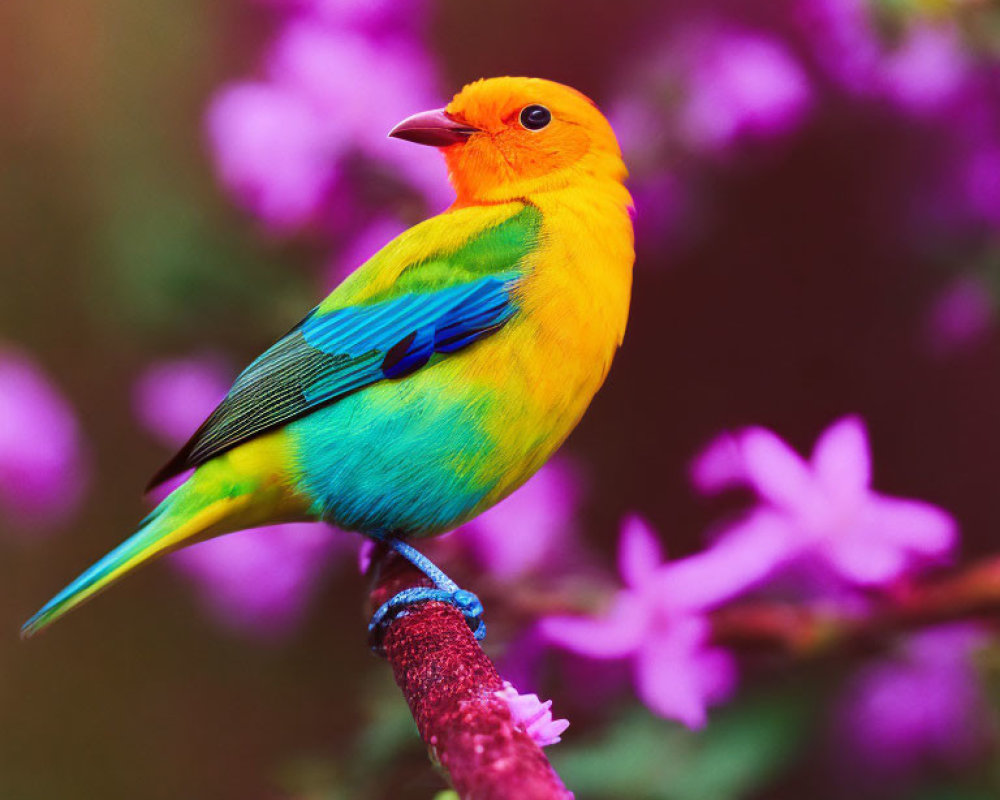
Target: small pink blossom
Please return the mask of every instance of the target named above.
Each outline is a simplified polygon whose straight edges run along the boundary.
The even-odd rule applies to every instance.
[[[570,725],[567,719],[554,719],[551,710],[552,700],[541,702],[537,694],[520,694],[510,682],[504,681],[503,688],[494,694],[506,703],[517,725],[533,739],[541,748],[561,742],[561,736]]]
[[[639,517],[631,517],[623,524],[619,547],[619,570],[626,587],[616,593],[606,613],[600,617],[550,616],[540,621],[540,630],[551,641],[577,653],[599,659],[631,658],[638,694],[648,707],[660,715],[680,720],[692,728],[706,724],[706,706],[727,697],[736,683],[736,667],[729,653],[709,643],[710,625],[705,613],[749,589],[769,572],[777,554],[768,542],[721,544],[698,554],[665,564],[660,546],[651,529]]]
[[[783,543],[787,557],[818,559],[848,583],[865,586],[884,584],[929,561],[945,559],[953,550],[957,534],[956,521],[945,511],[928,503],[882,495],[871,489],[871,461],[865,429],[859,418],[851,416],[837,422],[820,435],[809,461],[803,459],[773,433],[762,428],[749,428],[734,435],[726,434],[710,444],[693,463],[692,474],[700,491],[711,493],[733,485],[745,485],[757,493],[760,503],[751,513],[723,536],[731,543],[743,536]]]
[[[25,530],[37,530],[62,523],[79,506],[86,484],[82,438],[75,414],[67,401],[40,368],[24,354],[8,349],[0,349],[0,513],[12,527]]]

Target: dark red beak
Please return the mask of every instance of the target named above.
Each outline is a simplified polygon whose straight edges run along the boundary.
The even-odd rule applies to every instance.
[[[445,147],[465,141],[470,135],[479,130],[453,119],[443,108],[438,110],[422,112],[411,116],[401,122],[390,131],[388,136],[430,146]]]

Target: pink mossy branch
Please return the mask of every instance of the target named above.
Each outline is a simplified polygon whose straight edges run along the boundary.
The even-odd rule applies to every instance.
[[[473,636],[462,614],[450,604],[424,601],[390,623],[384,633],[382,647],[433,761],[439,765],[462,800],[566,800],[572,797],[531,735],[517,724],[507,703],[495,693],[504,690],[504,682]],[[431,585],[429,579],[396,554],[379,547],[370,570],[374,581],[369,600],[374,609],[404,588]]]

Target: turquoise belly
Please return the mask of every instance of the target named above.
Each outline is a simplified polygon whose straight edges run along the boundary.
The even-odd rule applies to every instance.
[[[474,392],[441,391],[428,374],[376,385],[319,410],[286,426],[296,454],[299,485],[315,501],[315,513],[343,529],[365,532],[394,532],[408,536],[424,536],[446,531],[462,523],[502,478],[494,457],[498,446],[482,423],[498,407],[494,397],[479,389]]]

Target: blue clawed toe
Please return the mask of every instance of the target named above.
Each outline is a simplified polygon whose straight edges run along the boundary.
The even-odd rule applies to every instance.
[[[407,614],[410,606],[421,602],[438,601],[448,603],[456,607],[463,614],[477,641],[485,637],[486,627],[482,617],[484,610],[482,603],[474,593],[462,589],[424,555],[403,541],[395,538],[386,538],[380,540],[422,572],[434,583],[435,587],[412,587],[399,592],[380,606],[373,615],[369,624],[369,642],[372,650],[378,654],[383,654],[382,642],[385,632],[392,621]]]

